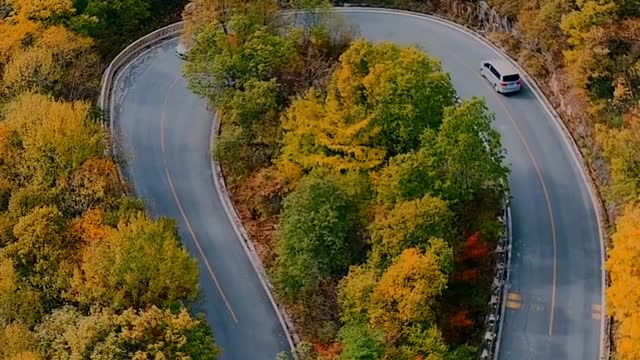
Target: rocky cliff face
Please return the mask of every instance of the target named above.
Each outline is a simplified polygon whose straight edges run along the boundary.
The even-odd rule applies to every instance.
[[[464,20],[469,24],[484,32],[498,31],[512,33],[514,32],[513,23],[506,17],[501,15],[486,2],[484,1],[473,2],[461,0],[442,0],[440,4],[439,8],[445,11],[448,15],[458,19]]]

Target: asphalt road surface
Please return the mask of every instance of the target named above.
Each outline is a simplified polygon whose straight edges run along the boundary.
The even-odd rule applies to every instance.
[[[599,357],[602,295],[601,280],[601,249],[596,215],[586,184],[578,166],[551,117],[529,89],[510,96],[499,95],[479,74],[481,60],[498,56],[488,47],[470,36],[445,25],[421,17],[358,9],[342,9],[343,14],[349,22],[358,25],[361,36],[374,41],[390,41],[400,44],[417,45],[442,61],[461,97],[483,96],[495,116],[495,125],[501,134],[511,172],[513,235],[514,242],[511,281],[500,354],[501,359],[595,360]],[[218,198],[213,182],[209,158],[209,139],[212,117],[204,101],[189,92],[181,73],[182,62],[174,53],[176,39],[150,51],[132,63],[116,83],[116,130],[128,163],[126,171],[138,195],[147,202],[152,215],[173,217],[179,222],[182,239],[191,253],[199,258],[201,267],[201,286],[205,295],[201,305],[224,353],[222,359],[253,360],[273,360],[278,352],[288,349],[284,334],[273,308],[238,240]]]

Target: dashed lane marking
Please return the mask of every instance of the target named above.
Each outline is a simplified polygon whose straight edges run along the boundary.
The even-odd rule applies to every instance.
[[[160,124],[160,141],[165,173],[170,189],[179,211],[185,222],[188,231],[192,238],[208,272],[219,292],[234,322],[237,324],[238,320],[236,315],[231,305],[224,292],[222,287],[215,274],[212,267],[209,262],[193,229],[190,221],[185,212],[177,193],[170,173],[168,168],[165,148],[164,135],[164,131],[166,119],[166,115],[165,111],[170,90],[176,84],[179,79],[178,75],[167,89],[162,109],[162,114]]]
[[[600,320],[602,317],[601,311],[602,307],[600,304],[593,304],[592,307],[592,319],[596,320]]]
[[[506,306],[507,308],[517,310],[515,309],[520,309],[522,305],[521,303],[516,301],[509,300],[506,302]]]
[[[514,300],[519,301],[523,298],[522,297],[520,294],[516,293],[510,293],[512,292],[508,293],[507,298],[510,300]]]

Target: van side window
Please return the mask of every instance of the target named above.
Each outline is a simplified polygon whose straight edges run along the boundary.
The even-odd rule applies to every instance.
[[[499,72],[492,66],[491,65],[490,70],[493,74],[494,75],[499,79],[501,78],[501,76]]]
[[[484,66],[485,68],[490,69],[490,67],[491,67],[489,63],[485,63]]]

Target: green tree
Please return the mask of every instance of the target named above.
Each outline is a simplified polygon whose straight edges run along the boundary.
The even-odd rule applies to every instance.
[[[143,200],[131,197],[124,197],[119,199],[116,205],[104,214],[104,223],[112,227],[116,227],[121,222],[128,222],[134,217],[141,213],[144,213],[145,209]]]
[[[91,37],[95,40],[104,58],[115,56],[122,46],[131,42],[131,34],[136,34],[146,27],[146,24],[151,21],[149,3],[147,0],[88,0],[86,7],[81,10],[81,14],[73,19],[71,26],[76,30],[81,33]]]
[[[373,45],[365,41],[357,41],[341,55],[339,65],[329,83],[326,98],[314,88],[304,96],[295,100],[282,119],[285,135],[281,163],[293,163],[306,170],[323,165],[336,171],[351,170],[369,170],[378,166],[388,157],[419,148],[420,136],[425,129],[438,127],[441,123],[444,108],[454,103],[455,92],[447,74],[442,72],[439,62],[414,48],[404,48],[387,43]]]
[[[243,91],[234,91],[227,104],[221,104],[219,108],[219,114],[223,114],[224,125],[216,144],[216,157],[230,174],[233,184],[235,178],[240,178],[248,172],[269,165],[274,154],[279,145],[279,118],[280,104],[278,84],[274,79],[268,81],[248,80]]]
[[[273,272],[275,280],[284,295],[289,299],[294,299],[317,289],[321,282],[343,275],[355,258],[354,248],[357,240],[357,204],[337,185],[334,177],[316,175],[312,174],[301,181],[296,190],[286,198],[279,231],[276,250],[277,256]]]
[[[433,159],[426,151],[421,151],[398,155],[390,159],[387,165],[383,168],[375,175],[374,180],[377,195],[379,202],[388,206],[394,206],[396,203],[407,200],[411,201],[419,199],[428,194],[437,193],[436,189],[440,180],[437,172],[438,168]]]
[[[279,93],[278,85],[273,77],[270,81],[263,81],[252,79],[248,80],[244,87],[244,91],[240,92],[235,92],[228,105],[223,108],[228,115],[225,119],[229,123],[239,126],[243,131],[243,136],[247,138],[249,142],[267,143],[272,146],[275,144],[269,144],[277,139],[277,134],[269,133],[277,129],[277,118],[279,114],[279,101],[278,97]]]
[[[482,100],[472,99],[458,106],[446,108],[443,123],[438,131],[429,129],[423,134],[421,148],[416,152],[400,155],[391,159],[387,167],[383,168],[377,176],[375,181],[379,200],[385,204],[392,205],[399,201],[419,199],[428,194],[437,195],[450,202],[452,206],[470,201],[479,196],[500,199],[506,189],[508,169],[501,163],[504,156],[499,134],[492,126],[493,117],[489,112]]]
[[[340,65],[334,74],[328,89],[330,98],[336,99],[342,108],[352,108],[351,114],[356,120],[368,118],[367,114],[371,113],[369,130],[375,133],[372,144],[385,150],[387,155],[391,156],[417,149],[420,144],[420,136],[425,129],[435,129],[440,125],[445,107],[454,105],[455,93],[448,74],[443,72],[439,61],[427,55],[415,47],[400,47],[390,43],[375,44],[360,40],[351,45],[349,49],[340,57]]]
[[[572,81],[580,89],[590,88],[591,95],[607,97],[607,93],[613,93],[612,79],[607,68],[612,67],[612,59],[601,46],[595,46],[602,38],[601,26],[608,24],[614,18],[617,8],[615,1],[576,0],[577,9],[565,15],[561,22],[561,28],[566,35],[569,46],[565,53],[568,71]]]
[[[233,97],[236,91],[245,91],[248,81],[269,81],[281,75],[294,54],[293,44],[289,39],[272,32],[267,26],[252,23],[248,17],[235,16],[230,24],[234,32],[229,34],[215,24],[211,24],[197,36],[195,46],[189,51],[189,58],[184,69],[184,73],[189,82],[190,88],[196,93],[209,99],[213,105],[224,108]]]
[[[340,355],[340,359],[345,360],[377,360],[382,358],[384,354],[384,334],[380,331],[369,328],[367,324],[359,323],[351,323],[346,325],[340,330],[339,339],[343,346],[343,350]]]
[[[422,151],[426,152],[431,159],[426,162],[435,165],[439,180],[436,186],[443,198],[455,202],[462,202],[472,200],[474,196],[486,193],[501,197],[506,189],[508,170],[502,163],[504,156],[499,134],[492,126],[493,117],[482,100],[474,98],[456,107],[451,107],[446,109],[443,123],[438,132],[428,130],[423,137]]]
[[[41,292],[35,289],[20,278],[16,271],[13,261],[0,251],[0,327],[14,322],[18,322],[30,327],[34,326],[39,322],[45,311],[41,297]]]
[[[165,219],[153,222],[142,216],[138,216],[123,224],[107,238],[88,247],[83,251],[80,270],[74,278],[73,286],[75,298],[83,304],[108,306],[115,309],[125,309],[129,307],[143,308],[151,305],[164,306],[174,305],[181,300],[193,300],[196,296],[198,284],[198,271],[195,260],[191,259],[179,241],[175,223]]]
[[[375,252],[370,256],[383,261],[395,258],[406,248],[415,247],[425,250],[429,247],[429,241],[433,238],[439,238],[452,239],[454,224],[454,215],[449,209],[446,202],[436,197],[426,196],[422,199],[400,202],[392,210],[382,210],[376,217],[370,228],[371,237]]]
[[[5,256],[12,260],[17,274],[20,274],[20,279],[40,291],[45,308],[55,307],[61,299],[61,292],[69,288],[72,272],[74,255],[79,245],[73,243],[65,234],[67,224],[62,214],[54,207],[38,207],[20,219],[14,228],[15,242],[8,245],[2,250]]]
[[[231,175],[231,184],[236,183],[250,171],[269,165],[279,146],[280,131],[279,124],[279,113],[286,100],[286,95],[281,85],[281,81],[291,64],[297,57],[293,39],[286,35],[286,29],[281,31],[284,35],[272,28],[267,20],[255,14],[261,9],[261,1],[251,5],[234,4],[240,7],[235,15],[229,17],[229,25],[233,33],[215,21],[199,27],[195,43],[189,54],[184,73],[192,90],[209,100],[216,108],[224,131],[216,147],[218,158]],[[231,11],[218,8],[212,3],[204,7],[214,6],[211,16],[226,23],[226,16],[217,13]],[[228,5],[226,1],[221,1],[220,6]]]
[[[628,127],[617,129],[610,129],[603,126],[597,126],[596,137],[602,148],[609,163],[609,170],[611,177],[611,182],[608,189],[609,197],[613,200],[617,201],[630,202],[637,201],[640,197],[640,126],[636,123],[631,123]]]

